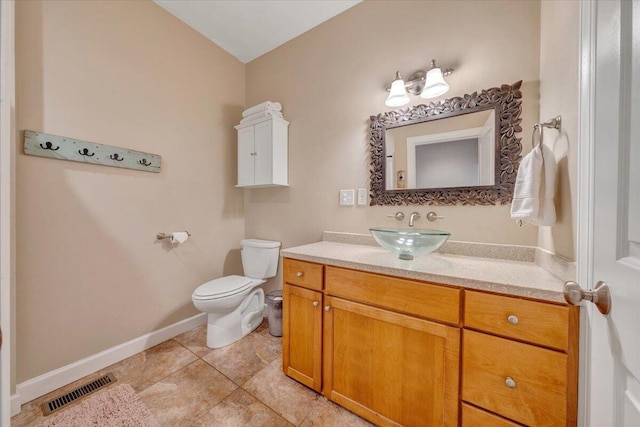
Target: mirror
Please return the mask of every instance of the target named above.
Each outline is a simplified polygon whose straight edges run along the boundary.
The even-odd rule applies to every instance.
[[[408,189],[430,189],[460,187],[491,186],[495,184],[495,136],[496,126],[495,111],[491,109],[452,117],[445,120],[435,120],[387,129],[385,135],[385,190]]]
[[[488,205],[510,203],[521,152],[521,141],[515,134],[521,131],[521,81],[511,85],[507,85],[433,103],[379,114],[371,117],[371,205],[429,204],[434,205],[477,204]]]

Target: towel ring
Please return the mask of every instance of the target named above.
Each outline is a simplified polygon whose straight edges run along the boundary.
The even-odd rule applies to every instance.
[[[538,145],[542,144],[542,130],[539,123],[533,124],[533,128],[531,140],[532,150],[536,147],[535,139],[536,131],[539,131],[540,134],[539,139]]]
[[[535,133],[537,129],[540,133],[540,139],[538,145],[541,145],[543,142],[543,128],[552,128],[557,130],[561,130],[562,117],[559,115],[543,123],[537,123],[533,125],[532,140],[532,149],[536,147],[535,140]]]

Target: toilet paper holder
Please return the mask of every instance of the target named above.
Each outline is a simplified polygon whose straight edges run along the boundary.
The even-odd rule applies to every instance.
[[[160,233],[157,233],[156,237],[158,240],[169,239],[171,238],[171,233],[167,234],[163,232],[158,232]],[[185,229],[185,231],[190,238],[191,236],[191,234],[187,231]]]

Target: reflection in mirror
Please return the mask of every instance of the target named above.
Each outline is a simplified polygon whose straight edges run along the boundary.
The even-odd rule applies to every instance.
[[[522,81],[507,86],[507,84],[473,93],[403,109],[385,112],[371,117],[370,133],[371,163],[371,205],[485,205],[506,204],[511,202],[522,149],[519,135],[521,131],[522,93],[520,89]]]
[[[386,175],[385,180],[386,190],[405,189],[427,189],[461,187],[490,186],[495,184],[495,111],[491,109],[457,116],[387,129],[385,136]]]

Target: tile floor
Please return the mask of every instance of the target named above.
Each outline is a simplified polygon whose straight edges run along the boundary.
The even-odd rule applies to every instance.
[[[108,372],[113,372],[120,383],[129,383],[162,426],[223,426],[227,427],[280,426],[332,426],[348,427],[371,426],[368,422],[287,377],[282,372],[281,339],[269,335],[266,320],[261,326],[241,340],[227,347],[213,350],[206,347],[206,325],[203,325],[66,386],[56,391],[23,405],[21,413],[12,418],[12,427],[28,426],[44,418],[39,405],[59,393],[69,391],[85,381],[90,381]]]

